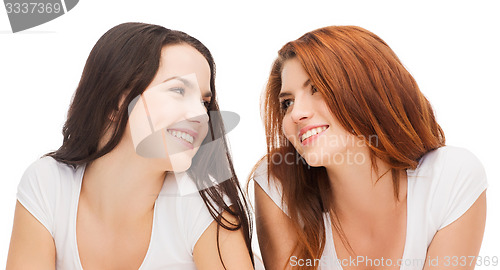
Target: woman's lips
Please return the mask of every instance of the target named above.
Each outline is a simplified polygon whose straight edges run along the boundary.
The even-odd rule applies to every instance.
[[[191,149],[195,148],[194,147],[193,143],[195,138],[190,134],[194,134],[194,132],[192,132],[188,133],[183,130],[177,129],[167,129],[167,133],[168,133],[182,144],[188,148]]]
[[[323,133],[325,130],[329,128],[329,126],[327,125],[320,125],[322,126],[317,126],[307,127],[303,129],[302,129],[300,134],[299,139],[302,145],[306,145],[310,144],[313,140]]]

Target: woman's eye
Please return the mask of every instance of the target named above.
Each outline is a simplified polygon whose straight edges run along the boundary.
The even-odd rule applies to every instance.
[[[287,99],[282,101],[281,102],[281,107],[283,111],[286,111],[292,104],[293,106],[293,100],[289,99]]]
[[[314,85],[311,85],[311,89],[312,93],[313,94],[319,91],[317,89]]]
[[[210,105],[210,101],[202,100],[202,104],[204,105],[206,109],[208,109]]]
[[[186,94],[185,93],[185,89],[180,87],[175,87],[177,88],[173,88],[169,89],[170,91],[178,93],[182,95]]]

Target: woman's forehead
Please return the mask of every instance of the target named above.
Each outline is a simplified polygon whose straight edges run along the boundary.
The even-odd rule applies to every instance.
[[[210,91],[210,81],[211,71],[208,62],[204,56],[194,48],[192,46],[185,44],[177,44],[173,45],[165,46],[162,50],[159,69],[157,75],[158,79],[161,81],[174,77],[184,77],[190,74],[195,74],[199,87],[204,91]]]

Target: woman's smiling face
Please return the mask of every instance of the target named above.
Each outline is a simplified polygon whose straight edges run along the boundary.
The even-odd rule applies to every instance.
[[[148,158],[161,158],[167,165],[165,170],[180,171],[186,171],[191,165],[191,161],[198,150],[208,131],[208,122],[207,105],[211,100],[210,78],[211,74],[209,65],[204,56],[191,46],[184,44],[165,46],[162,50],[159,69],[153,80],[141,96],[136,98],[129,109],[129,123],[132,141],[137,153],[141,156]]]
[[[281,76],[282,86],[279,95],[279,100],[284,113],[283,122],[283,132],[286,137],[292,144],[300,155],[305,159],[310,166],[325,166],[334,163],[344,163],[350,147],[352,147],[358,139],[352,134],[346,131],[341,125],[335,116],[330,112],[322,94],[315,88],[306,72],[297,58],[293,58],[285,61],[283,65]]]

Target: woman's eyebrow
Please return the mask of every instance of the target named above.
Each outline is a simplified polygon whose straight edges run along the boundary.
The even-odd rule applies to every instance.
[[[291,96],[292,94],[286,91],[282,91],[278,96],[278,98],[281,98],[287,96]],[[302,88],[306,88],[309,84],[310,86],[311,80],[309,79],[307,79],[303,84]]]
[[[211,98],[212,96],[212,92],[210,91],[206,91],[203,95],[204,98]]]
[[[310,81],[312,80],[308,79],[304,82],[303,87],[304,88],[305,88],[312,82]]]
[[[177,76],[173,76],[175,77],[171,77],[164,80],[163,83],[171,80],[178,80],[180,81],[188,87],[193,87],[193,83],[192,83],[188,80],[184,78]]]
[[[288,92],[280,92],[279,96],[278,97],[278,98],[282,98],[287,96],[291,96],[292,94]]]
[[[178,76],[174,76],[174,77],[167,78],[167,79],[163,81],[163,83],[172,80],[178,80],[180,81],[189,88],[194,88],[194,84],[189,80]],[[212,97],[212,92],[210,91],[205,91],[205,92],[203,95],[204,98],[207,98]]]

